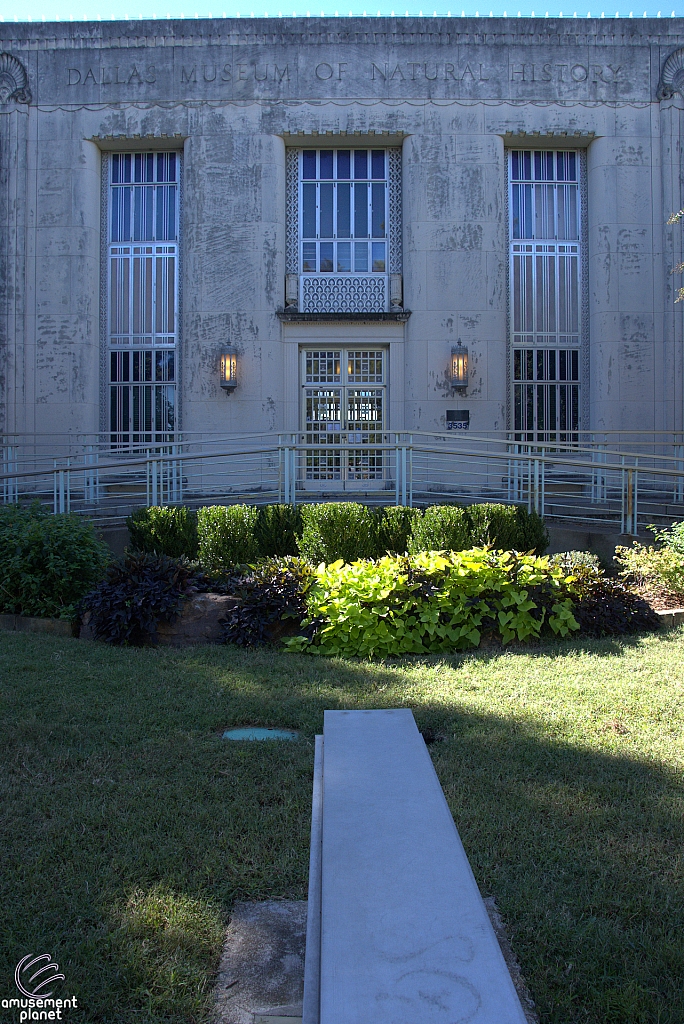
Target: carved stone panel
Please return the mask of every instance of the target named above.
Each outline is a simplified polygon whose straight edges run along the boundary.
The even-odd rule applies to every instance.
[[[3,51],[0,55],[0,103],[6,103],[13,99],[19,103],[31,103],[31,94],[28,84],[28,77],[24,66],[15,56]]]
[[[672,99],[677,91],[684,98],[684,48],[680,48],[669,55],[663,67],[657,94],[657,100]]]

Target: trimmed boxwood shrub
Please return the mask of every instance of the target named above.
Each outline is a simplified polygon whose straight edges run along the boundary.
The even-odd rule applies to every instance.
[[[304,635],[285,642],[288,649],[349,657],[384,657],[405,654],[460,650],[478,646],[484,632],[495,636],[505,643],[536,638],[544,633],[565,636],[578,628],[563,570],[550,564],[548,558],[477,548],[467,551],[425,552],[412,556],[387,556],[377,561],[361,560],[349,565],[339,561],[317,570],[315,583],[308,589],[307,616],[303,626],[318,624],[312,641]]]
[[[28,508],[10,505],[0,507],[0,612],[40,617],[74,618],[77,603],[102,576],[111,557],[107,546],[97,539],[92,524],[74,514],[54,514],[36,503]]]
[[[525,507],[495,503],[483,503],[470,506],[465,510],[471,525],[471,544],[476,545],[491,545],[500,550],[532,551],[541,555],[549,544],[549,537],[542,518],[535,512],[529,512]]]
[[[276,504],[259,507],[256,525],[256,539],[261,557],[268,558],[275,557],[296,556],[298,552],[297,541],[302,532],[302,519],[300,509],[290,504]]]
[[[192,559],[196,558],[198,549],[197,516],[195,512],[183,506],[170,506],[166,507],[152,506],[137,510],[126,520],[132,547],[136,551],[161,554],[176,558],[185,557]]]
[[[241,505],[215,506],[200,508],[197,513],[198,549],[199,561],[208,572],[220,573],[228,572],[237,565],[255,562],[259,556],[259,547],[256,536],[258,510],[255,506]]]
[[[362,558],[372,558],[377,555],[378,543],[377,516],[366,506],[350,502],[328,502],[320,504],[301,505],[302,534],[298,541],[299,551],[302,557],[315,564],[323,562],[331,563],[341,559],[346,562]]]
[[[408,551],[412,532],[417,522],[422,516],[421,510],[404,506],[388,506],[380,508],[377,512],[378,519],[377,532],[377,556],[380,557],[385,554],[403,554]]]
[[[470,521],[466,509],[455,505],[429,506],[420,518],[414,521],[408,549],[411,554],[417,554],[423,551],[438,551],[445,550],[462,551],[472,546]]]

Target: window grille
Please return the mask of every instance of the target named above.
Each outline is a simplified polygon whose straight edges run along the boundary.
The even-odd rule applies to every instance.
[[[303,411],[305,443],[314,447],[307,450],[305,476],[310,481],[356,481],[383,480],[385,469],[383,450],[372,447],[383,442],[385,408],[386,352],[381,349],[355,349],[307,350],[303,351]]]
[[[291,233],[296,224],[296,272],[300,277],[300,309],[306,312],[385,312],[389,302],[389,273],[400,273],[401,258],[400,217],[400,149],[351,149],[301,150],[288,158],[288,273],[293,273]],[[296,179],[296,197],[291,194]]]
[[[573,151],[512,151],[509,155],[509,171],[511,331],[513,402],[513,423],[516,440],[547,442],[576,441],[580,424],[581,274],[580,154]]]
[[[176,429],[177,381],[179,204],[180,160],[176,153],[126,153],[112,155],[110,165],[108,224],[108,278],[109,422],[111,443],[118,446],[173,442]]]

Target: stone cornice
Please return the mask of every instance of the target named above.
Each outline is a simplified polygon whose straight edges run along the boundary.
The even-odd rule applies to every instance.
[[[386,45],[399,46],[519,45],[576,46],[676,47],[684,44],[684,18],[617,19],[553,18],[294,18],[251,19],[192,19],[57,23],[22,23],[0,26],[0,48],[10,51],[76,49],[97,49],[247,45],[254,46]]]

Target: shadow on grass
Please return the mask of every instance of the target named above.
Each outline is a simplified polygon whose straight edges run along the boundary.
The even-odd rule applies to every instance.
[[[465,668],[485,685],[518,654],[557,673],[563,658],[588,656],[588,684],[595,656],[608,673],[628,672],[636,655],[657,657],[657,647],[645,648],[639,640],[562,643],[515,652],[480,651],[447,659],[412,660],[382,665],[220,649],[196,651],[129,651],[41,638],[22,642],[1,640],[0,655],[6,716],[2,777],[5,863],[0,941],[8,996],[15,963],[28,953],[50,951],[66,975],[65,987],[79,998],[87,1024],[204,1021],[209,987],[220,946],[221,929],[234,899],[305,897],[313,742],[325,709],[412,706],[419,726],[446,737],[429,748],[482,892],[495,894],[543,1021],[555,1024],[680,1024],[684,1018],[684,871],[684,790],[676,772],[634,753],[600,750],[596,736],[571,736],[555,723],[551,691],[548,720],[532,716],[523,698],[492,692],[492,709],[473,708],[458,681]],[[243,724],[273,725],[302,730],[301,743],[229,744],[217,736],[222,727]],[[422,670],[431,674],[429,687],[420,682]]]

